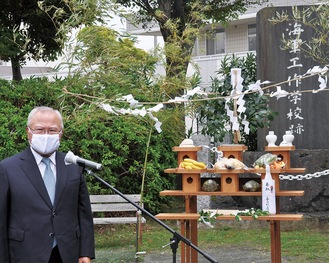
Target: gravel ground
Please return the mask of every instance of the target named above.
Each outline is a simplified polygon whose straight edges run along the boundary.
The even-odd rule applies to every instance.
[[[203,250],[203,252],[210,256],[213,261],[207,259],[199,254],[198,263],[214,262],[227,263],[235,263],[239,262],[244,263],[271,263],[271,257],[270,252],[267,252],[250,248],[238,247],[220,247],[218,248],[210,248],[206,250]],[[154,251],[140,255],[137,260],[135,257],[134,249],[133,246],[129,252],[125,249],[112,251],[97,251],[97,260],[93,260],[93,263],[123,263],[121,262],[130,263],[136,262],[155,263],[166,263],[175,262],[172,252],[170,248],[160,248],[158,252]],[[300,262],[296,259],[290,258],[282,258],[282,263],[289,262]],[[180,263],[180,254],[178,250],[176,257],[176,262]]]
[[[243,248],[217,248],[215,249],[213,248],[203,252],[210,256],[213,261],[207,260],[203,255],[199,254],[198,261],[200,263],[212,262],[231,263],[235,263],[239,262],[244,263],[267,263],[271,262],[270,257],[270,253],[254,250]],[[144,262],[155,263],[163,263],[174,262],[173,259],[172,253],[167,252],[163,253],[157,253],[147,254],[144,258]],[[175,262],[180,262],[180,255],[178,255]]]

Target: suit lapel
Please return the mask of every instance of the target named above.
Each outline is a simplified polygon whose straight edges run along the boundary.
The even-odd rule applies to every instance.
[[[56,206],[62,194],[66,184],[68,175],[68,167],[64,162],[64,154],[59,152],[57,152],[56,155],[56,181],[56,192],[55,197],[54,206]]]
[[[27,150],[22,153],[22,166],[21,164],[22,169],[36,190],[37,190],[40,195],[48,205],[50,207],[52,207],[52,205],[46,188],[39,169],[37,165],[34,157],[29,147]]]
[[[37,165],[34,157],[29,147],[25,152],[22,153],[22,168],[24,172],[40,195],[50,208],[54,208],[51,202],[46,188],[39,169]],[[56,154],[56,191],[55,195],[54,206],[56,206],[63,192],[67,179],[68,172],[68,168],[64,162],[64,155],[58,151]]]

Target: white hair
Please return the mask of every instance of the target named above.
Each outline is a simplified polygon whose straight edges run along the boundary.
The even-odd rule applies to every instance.
[[[60,120],[61,124],[61,128],[63,131],[64,127],[63,120],[61,113],[57,110],[52,109],[54,108],[44,106],[40,106],[35,108],[29,113],[27,123],[27,127],[29,127],[31,123],[33,116],[38,112],[44,112],[48,111],[51,112],[55,112],[58,116]]]

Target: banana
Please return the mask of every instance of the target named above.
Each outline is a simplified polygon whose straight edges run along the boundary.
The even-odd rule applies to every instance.
[[[203,162],[199,162],[195,161],[194,163],[193,161],[193,166],[198,167],[195,169],[202,169],[206,168],[206,164]]]
[[[189,169],[202,169],[206,168],[206,164],[203,162],[199,162],[190,158],[185,158],[183,162],[180,164],[180,168]]]
[[[191,163],[195,162],[195,160],[190,158],[186,158],[182,160],[187,163]]]

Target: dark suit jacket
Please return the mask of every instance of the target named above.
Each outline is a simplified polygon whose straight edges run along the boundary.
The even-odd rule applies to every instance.
[[[0,162],[0,262],[5,263],[9,262],[14,263],[18,262],[25,263],[46,263],[51,253],[54,235],[55,235],[60,253],[64,263],[77,263],[80,256],[88,256],[94,259],[94,241],[93,222],[88,191],[84,177],[80,171],[78,166],[73,164],[65,165],[64,160],[65,154],[57,151],[56,158],[57,179],[54,206],[52,205],[36,162],[30,148]]]

